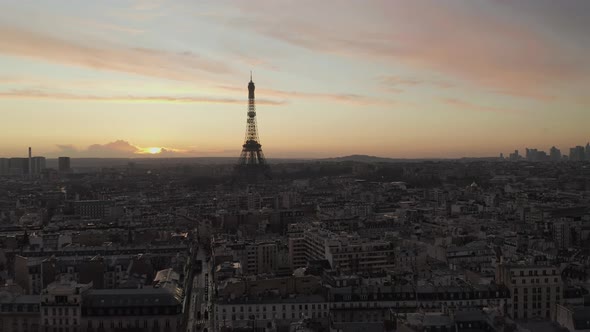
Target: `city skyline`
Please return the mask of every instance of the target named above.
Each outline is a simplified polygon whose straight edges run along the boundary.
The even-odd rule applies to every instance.
[[[252,68],[257,86],[258,117],[264,149],[269,158],[318,158],[360,154],[399,158],[491,157],[529,146],[546,150],[555,145],[566,155],[569,148],[588,143],[590,69],[588,22],[583,15],[590,7],[585,1],[524,1],[517,4],[505,1],[370,1],[328,1],[308,6],[303,2],[253,1],[246,2],[126,1],[80,4],[63,1],[44,1],[33,4],[2,1],[0,60],[0,107],[5,114],[0,139],[0,157],[24,156],[31,145],[37,155],[83,157],[238,157],[243,138],[249,72]]]

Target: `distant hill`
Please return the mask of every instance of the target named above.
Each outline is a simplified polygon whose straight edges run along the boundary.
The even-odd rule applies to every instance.
[[[321,161],[343,162],[350,161],[354,162],[375,163],[387,163],[394,162],[409,161],[413,161],[408,159],[398,159],[379,157],[375,156],[363,155],[349,155],[351,156],[346,156],[331,158],[321,159]]]
[[[374,163],[398,163],[402,162],[409,163],[419,162],[448,161],[473,162],[476,161],[496,161],[500,160],[496,157],[480,157],[472,158],[468,157],[458,158],[417,158],[413,159],[397,158],[391,158],[381,157],[366,155],[351,155],[347,156],[338,157],[322,159],[318,161],[339,162],[351,162]]]

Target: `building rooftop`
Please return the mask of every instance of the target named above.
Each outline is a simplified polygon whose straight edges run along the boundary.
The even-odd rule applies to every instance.
[[[323,296],[318,294],[310,295],[294,295],[283,297],[276,295],[272,294],[267,296],[245,296],[237,298],[231,299],[232,298],[220,299],[218,301],[219,303],[228,304],[258,304],[287,303],[291,303],[295,304],[300,303],[316,303],[327,302],[327,299]]]
[[[167,288],[142,288],[140,289],[110,289],[90,290],[84,295],[83,300],[84,306],[95,307],[115,307],[138,306],[174,306],[182,304],[182,298],[178,291],[174,292]]]

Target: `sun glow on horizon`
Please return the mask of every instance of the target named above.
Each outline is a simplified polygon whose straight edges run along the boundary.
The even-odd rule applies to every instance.
[[[147,148],[144,148],[145,153],[154,154],[158,154],[162,152],[162,148],[160,147],[151,147]]]

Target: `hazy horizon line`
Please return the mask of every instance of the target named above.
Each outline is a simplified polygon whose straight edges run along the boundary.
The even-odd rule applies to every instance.
[[[445,160],[468,159],[499,159],[499,156],[484,156],[474,157],[470,156],[454,157],[390,157],[367,155],[354,154],[352,155],[347,155],[331,157],[268,157],[267,160],[322,160],[339,159],[359,157],[360,158],[386,159],[397,160]],[[47,157],[39,155],[33,156],[33,158],[38,157],[42,157],[48,160],[66,157],[72,159],[121,159],[144,160],[159,160],[182,159],[239,159],[239,156],[232,157],[230,156],[185,156],[163,157],[156,156],[148,157],[150,156],[128,157],[117,156],[109,157],[93,157],[89,156],[79,157],[71,157],[66,155]],[[5,157],[0,157],[0,159],[23,158],[28,158],[28,156],[20,157],[11,156]]]

